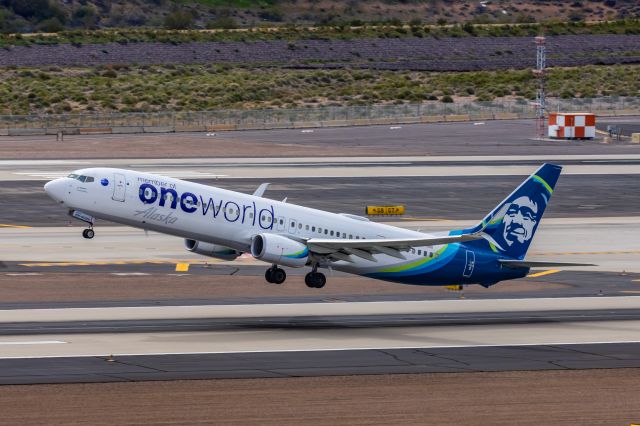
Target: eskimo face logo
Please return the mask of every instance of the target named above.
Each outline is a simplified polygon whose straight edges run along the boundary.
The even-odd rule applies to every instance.
[[[513,201],[510,205],[503,219],[503,240],[510,246],[516,242],[522,244],[531,239],[537,223],[537,216],[540,206],[533,200],[526,196],[521,196]]]

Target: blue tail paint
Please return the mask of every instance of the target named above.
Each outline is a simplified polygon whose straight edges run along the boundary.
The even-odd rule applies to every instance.
[[[485,239],[466,243],[469,247],[489,249],[501,257],[506,257],[516,259],[523,259],[528,249],[558,180],[562,167],[560,166],[546,163],[530,176],[507,197],[476,226],[468,229],[462,230],[461,233],[470,233],[481,232],[485,233]]]

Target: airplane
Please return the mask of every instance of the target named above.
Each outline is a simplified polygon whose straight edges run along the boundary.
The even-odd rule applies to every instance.
[[[584,264],[528,261],[524,258],[560,175],[561,165],[543,164],[475,226],[435,235],[374,222],[364,217],[345,213],[337,214],[278,201],[262,197],[268,184],[263,184],[251,195],[157,175],[115,168],[88,168],[75,171],[66,177],[53,180],[44,185],[45,192],[67,210],[71,216],[88,224],[82,235],[88,239],[93,238],[96,218],[184,238],[185,250],[202,255],[224,260],[233,260],[245,253],[272,265],[264,272],[267,283],[280,284],[286,280],[286,272],[280,266],[312,268],[305,276],[305,284],[311,288],[323,288],[327,277],[318,269],[330,269],[396,283],[437,286],[477,284],[488,287],[500,281],[525,277],[531,267],[554,266],[589,266]]]

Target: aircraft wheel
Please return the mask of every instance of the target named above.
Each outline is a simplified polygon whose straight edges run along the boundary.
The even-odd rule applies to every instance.
[[[305,283],[307,287],[311,288],[315,288],[313,277],[314,273],[312,272],[310,272],[305,275]]]
[[[325,286],[326,282],[326,278],[324,274],[315,272],[311,272],[305,275],[305,284],[310,288],[321,288]]]
[[[322,273],[316,273],[316,283],[315,288],[322,288],[325,286],[326,282],[326,276]]]
[[[265,271],[265,280],[269,283],[273,283],[272,278],[272,268],[270,268]]]
[[[94,229],[85,229],[84,231],[83,229],[82,236],[86,239],[90,239],[94,238],[95,234],[96,233],[92,230]]]
[[[271,273],[272,283],[277,284],[282,284],[286,279],[286,273],[283,269],[279,268],[275,268]]]

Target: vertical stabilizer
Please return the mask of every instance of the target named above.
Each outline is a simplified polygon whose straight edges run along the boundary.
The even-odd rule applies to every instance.
[[[463,233],[483,232],[485,239],[468,243],[470,245],[488,245],[493,252],[515,259],[523,259],[527,251],[553,192],[561,171],[562,167],[548,163],[543,165],[531,175],[482,220],[479,224],[472,228],[463,230]]]

